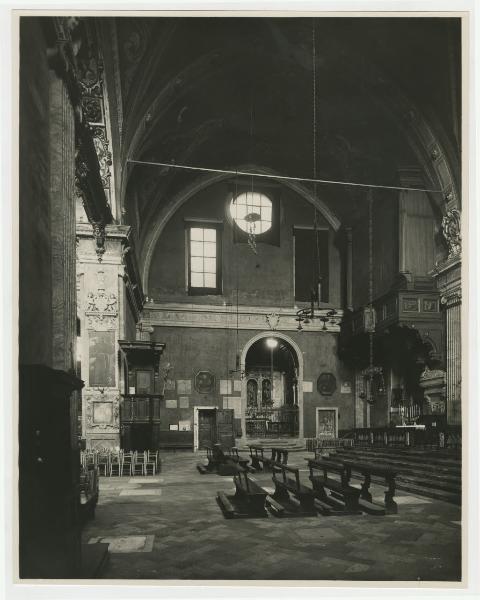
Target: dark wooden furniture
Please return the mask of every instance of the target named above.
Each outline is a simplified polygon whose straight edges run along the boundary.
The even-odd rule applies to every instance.
[[[241,468],[239,464],[231,459],[223,450],[220,443],[206,445],[208,463],[205,465],[198,463],[197,468],[201,474],[211,473],[214,472],[221,476],[232,475],[236,475]]]
[[[359,473],[363,478],[360,495],[360,502],[363,508],[370,512],[375,512],[381,514],[382,509],[379,510],[372,502],[372,496],[369,490],[372,476],[384,479],[387,488],[384,493],[384,498],[385,512],[394,514],[398,512],[398,508],[397,504],[394,500],[395,492],[395,479],[397,472],[391,468],[364,462],[350,461],[342,461],[345,468],[345,478],[348,483],[350,481],[352,472]]]
[[[173,450],[174,452],[177,450],[193,450],[194,440],[194,436],[192,431],[171,431],[167,430],[165,431],[160,431],[158,439],[158,448],[162,450]]]
[[[265,506],[268,492],[261,487],[249,477],[247,471],[238,466],[237,474],[234,476],[235,494],[230,496],[222,491],[217,491],[217,500],[226,518],[256,518],[269,516]]]
[[[80,475],[80,483],[79,487],[80,495],[80,513],[81,523],[84,524],[89,519],[93,519],[95,515],[95,509],[98,502],[99,494],[99,468],[92,465],[87,466],[89,467],[82,467]]]
[[[232,447],[228,449],[228,458],[238,465],[244,469],[248,468],[249,459],[241,457],[240,455],[237,447]]]
[[[242,470],[234,477],[234,481],[236,489],[236,497],[240,499],[248,508],[250,513],[265,513],[265,503],[267,495],[267,492],[249,477],[247,472]]]
[[[281,464],[288,464],[288,450],[283,448],[273,447],[270,448],[271,452],[271,457],[265,456],[265,451],[269,450],[263,446],[255,445],[250,445],[249,447],[252,467],[258,470],[272,470],[274,464],[280,463]]]
[[[324,514],[359,514],[361,511],[359,505],[359,498],[361,490],[350,485],[346,476],[345,467],[343,464],[322,459],[318,460],[308,460],[308,464],[310,472],[310,479],[318,502]],[[337,477],[336,480],[332,475]]]
[[[315,500],[315,494],[313,490],[307,487],[300,482],[300,478],[299,469],[278,462],[273,464],[273,481],[275,485],[275,491],[272,497],[273,503],[269,497],[267,501],[274,514],[285,517],[294,516],[313,516],[318,514],[314,504]],[[290,494],[295,498],[291,499]]]

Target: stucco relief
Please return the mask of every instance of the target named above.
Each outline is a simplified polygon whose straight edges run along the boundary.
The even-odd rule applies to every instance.
[[[448,256],[451,257],[461,253],[460,218],[460,212],[454,208],[448,210],[442,220],[442,231],[448,246]]]
[[[87,295],[85,314],[88,322],[88,328],[100,331],[114,329],[116,329],[118,313],[118,302],[116,294],[112,292],[107,294],[103,289],[96,292],[89,292]]]
[[[85,398],[85,418],[87,431],[91,430],[115,432],[118,431],[120,424],[120,419],[119,396],[110,396],[103,394],[98,395],[90,395]]]

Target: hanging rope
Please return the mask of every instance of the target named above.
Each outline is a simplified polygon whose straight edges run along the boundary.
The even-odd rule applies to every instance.
[[[373,314],[373,297],[374,293],[373,284],[373,195],[370,191],[368,202],[368,227],[369,249],[369,306],[370,316],[369,339],[369,365],[370,369],[369,392],[370,401],[373,399],[372,387],[373,383],[373,368],[374,364],[373,347],[374,339]]]
[[[317,199],[317,157],[316,152],[317,142],[316,144],[317,132],[316,105],[316,42],[315,19],[312,19],[312,75],[313,129],[313,172],[314,186],[313,190],[314,198]],[[319,306],[321,301],[321,280],[320,257],[318,222],[318,211],[314,203],[314,240],[315,246],[314,251],[315,255],[313,281],[313,292],[317,299],[317,306]]]

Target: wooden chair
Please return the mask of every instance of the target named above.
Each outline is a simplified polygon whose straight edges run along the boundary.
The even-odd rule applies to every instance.
[[[122,475],[122,465],[121,454],[119,453],[117,454],[112,454],[110,458],[110,466],[109,473],[110,477],[114,476],[115,475],[121,477]]]
[[[96,460],[99,473],[101,475],[107,476],[110,470],[110,452],[100,452],[97,456],[97,460]]]
[[[134,453],[132,452],[124,452],[121,456],[121,465],[122,463],[121,471],[122,475],[133,475]]]
[[[146,452],[139,452],[135,451],[132,466],[132,475],[145,475]]]

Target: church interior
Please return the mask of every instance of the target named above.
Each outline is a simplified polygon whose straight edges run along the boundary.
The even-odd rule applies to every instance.
[[[462,147],[461,18],[51,16],[19,17],[19,578],[24,579],[462,581],[461,151]]]

